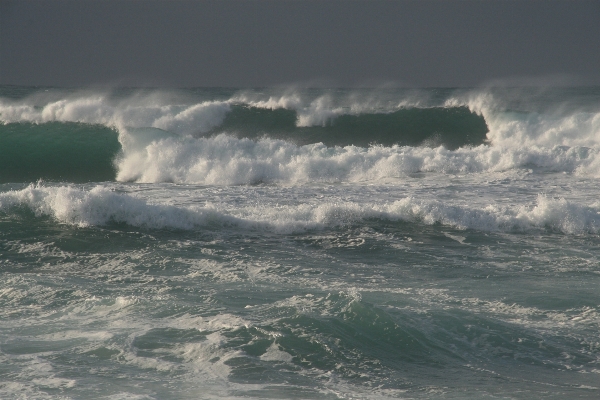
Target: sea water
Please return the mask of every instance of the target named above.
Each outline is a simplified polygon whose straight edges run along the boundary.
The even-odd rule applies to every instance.
[[[600,88],[359,89],[68,89],[1,86],[0,99],[0,398],[127,399],[296,398],[300,399],[475,398],[596,398],[600,397]]]

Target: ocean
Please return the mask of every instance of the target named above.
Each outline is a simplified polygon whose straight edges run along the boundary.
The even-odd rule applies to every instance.
[[[292,88],[248,89],[197,88],[185,89],[114,88],[108,89],[0,86],[0,397],[8,399],[462,399],[600,398],[600,87],[495,87],[464,89],[314,89]]]

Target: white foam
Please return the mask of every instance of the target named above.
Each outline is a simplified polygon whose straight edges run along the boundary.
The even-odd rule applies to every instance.
[[[115,100],[106,95],[98,94],[84,94],[49,102],[41,106],[36,105],[34,101],[26,99],[21,101],[13,102],[4,100],[0,101],[0,121],[4,123],[25,122],[41,123],[52,122],[72,122],[103,125],[121,130],[127,127],[141,128],[150,127],[162,129],[178,134],[186,134],[203,133],[221,124],[226,115],[230,110],[230,104],[226,101],[210,101],[188,104],[167,104],[161,101],[157,96],[133,97],[122,100]]]
[[[558,146],[577,147],[589,147],[598,148],[600,144],[600,111],[583,111],[571,110],[567,112],[561,108],[559,104],[555,104],[551,107],[539,107],[532,106],[532,109],[542,108],[538,111],[509,111],[507,101],[498,96],[494,96],[491,90],[478,90],[448,99],[445,103],[446,107],[466,106],[473,112],[483,116],[487,124],[489,131],[487,135],[488,140],[495,146],[506,148],[523,148],[532,147],[554,148]]]
[[[285,141],[265,138],[258,140],[240,139],[223,134],[208,138],[174,137],[156,135],[149,141],[135,138],[135,133],[122,133],[123,153],[116,163],[118,169],[117,180],[151,183],[166,182],[225,185],[250,184],[260,182],[293,183],[312,182],[359,182],[401,177],[418,172],[456,174],[506,171],[511,169],[537,167],[559,172],[577,173],[582,175],[599,173],[600,169],[600,152],[594,149],[575,147],[553,147],[508,148],[484,145],[451,151],[444,148],[410,147],[394,146],[390,147],[376,146],[365,148],[352,146],[342,147],[327,147],[321,143],[299,146]]]
[[[0,210],[4,211],[16,206],[26,206],[37,216],[50,216],[61,222],[82,227],[93,225],[104,225],[111,222],[124,223],[135,226],[159,229],[163,228],[192,229],[199,226],[205,226],[215,221],[222,224],[234,222],[236,218],[225,216],[211,209],[200,209],[192,210],[165,205],[156,205],[148,204],[145,200],[126,195],[115,193],[105,188],[99,186],[87,191],[74,188],[69,186],[53,187],[45,187],[31,185],[23,190],[0,193]]]
[[[67,186],[53,187],[30,186],[22,190],[0,193],[0,211],[8,212],[15,207],[27,207],[38,216],[50,216],[61,222],[79,226],[104,225],[113,222],[125,223],[134,226],[157,229],[165,228],[194,229],[209,227],[233,227],[247,229],[263,229],[283,233],[296,232],[355,224],[374,218],[392,221],[408,221],[427,224],[441,224],[461,229],[475,229],[487,231],[505,231],[539,229],[549,229],[570,234],[600,233],[600,209],[596,203],[588,206],[561,199],[553,199],[539,195],[535,205],[500,206],[492,204],[484,207],[458,203],[454,204],[410,197],[391,202],[378,204],[341,201],[325,201],[315,204],[304,204],[280,206],[264,205],[255,205],[225,209],[214,206],[200,207],[177,207],[168,205],[150,204],[146,201],[129,195],[115,193],[105,188],[97,187],[90,190],[83,190]],[[115,305],[130,304],[123,301]]]
[[[330,123],[337,117],[341,115],[357,115],[365,113],[390,113],[404,108],[419,107],[428,107],[433,105],[428,100],[426,93],[421,91],[414,91],[402,94],[402,98],[390,97],[389,93],[377,92],[351,92],[340,96],[339,94],[335,97],[328,93],[314,98],[310,98],[297,91],[290,89],[281,94],[265,96],[261,94],[249,92],[238,93],[230,100],[235,103],[241,103],[255,108],[272,109],[286,109],[295,111],[297,115],[296,127],[324,126]]]
[[[258,96],[254,93],[248,92],[244,92],[236,95],[231,99],[236,103],[247,104],[256,108],[269,109],[273,110],[276,109],[282,109],[297,110],[304,107],[304,102],[299,93],[291,92],[277,96],[278,95],[271,95],[267,98],[263,98],[262,96]]]
[[[309,101],[305,99],[297,92],[290,92],[277,96],[270,95],[266,100],[252,93],[243,93],[236,96],[232,99],[235,102],[244,104],[252,107],[272,110],[279,109],[283,109],[294,110],[297,115],[296,126],[301,127],[320,126],[324,126],[331,122],[337,116],[357,110],[350,110],[346,107],[336,106],[333,102],[333,98],[328,95],[319,96],[315,99]]]
[[[267,350],[265,353],[260,356],[261,361],[279,362],[288,363],[292,361],[293,357],[292,355],[280,349],[279,345],[274,342]]]

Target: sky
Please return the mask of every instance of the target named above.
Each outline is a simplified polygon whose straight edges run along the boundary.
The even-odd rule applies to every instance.
[[[59,86],[84,86],[255,87],[290,85],[351,87],[389,85],[420,87],[471,87],[492,82],[600,84],[600,1],[519,0],[477,1],[462,0],[364,1],[223,0],[217,1],[65,0],[1,0],[0,5],[0,84]]]

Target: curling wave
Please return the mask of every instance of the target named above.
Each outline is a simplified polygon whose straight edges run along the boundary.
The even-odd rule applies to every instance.
[[[117,98],[99,94],[71,95],[41,100],[35,97],[14,100],[0,99],[0,182],[26,182],[41,179],[80,182],[116,180],[121,181],[195,183],[217,185],[261,183],[337,182],[353,182],[402,177],[417,172],[452,174],[503,171],[516,168],[536,168],[593,177],[600,176],[600,112],[593,108],[585,109],[522,111],[512,109],[487,90],[447,94],[436,100],[413,97],[382,101],[374,97],[348,96],[335,99],[330,95],[308,97],[293,93],[279,96],[235,94],[223,99],[195,101],[167,98],[158,93]]]

